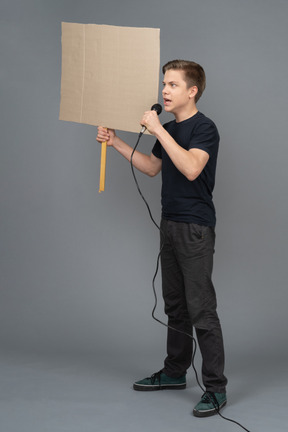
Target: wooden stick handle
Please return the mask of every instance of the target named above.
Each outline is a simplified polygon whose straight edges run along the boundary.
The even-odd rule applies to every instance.
[[[105,189],[105,182],[106,164],[106,158],[107,148],[107,144],[106,142],[102,142],[101,151],[101,157],[100,176],[99,189],[99,193],[103,192]]]

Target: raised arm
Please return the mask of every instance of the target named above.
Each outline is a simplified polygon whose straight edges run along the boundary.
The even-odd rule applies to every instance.
[[[196,148],[191,149],[187,150],[178,145],[168,132],[163,128],[155,135],[178,170],[190,181],[194,181],[201,173],[207,163],[209,159],[209,155],[206,151]]]
[[[177,143],[161,124],[156,113],[152,111],[147,111],[142,118],[141,124],[145,125],[150,133],[151,133],[157,138],[168,155],[176,167],[188,180],[193,181],[199,176],[207,163],[209,159],[209,154],[205,151],[198,148],[187,150],[178,145]]]

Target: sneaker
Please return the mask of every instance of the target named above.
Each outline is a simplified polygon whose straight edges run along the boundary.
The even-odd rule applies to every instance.
[[[205,392],[202,397],[200,402],[196,405],[193,411],[193,415],[197,417],[206,417],[211,416],[219,412],[221,408],[225,406],[227,402],[226,393],[221,393]]]
[[[149,377],[139,381],[135,382],[133,386],[134,390],[143,391],[150,391],[168,389],[186,389],[186,377],[184,376],[177,378],[172,378],[168,376],[161,371],[155,373]]]

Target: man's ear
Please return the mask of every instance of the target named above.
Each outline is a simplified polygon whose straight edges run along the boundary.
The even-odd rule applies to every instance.
[[[192,86],[189,90],[189,98],[195,98],[195,97],[198,92],[198,87],[196,86]]]

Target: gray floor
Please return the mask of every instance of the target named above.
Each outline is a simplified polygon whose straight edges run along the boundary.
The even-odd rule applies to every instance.
[[[239,426],[225,421],[218,416],[205,419],[194,418],[191,413],[193,404],[197,402],[201,392],[196,386],[191,369],[188,379],[188,389],[180,391],[168,391],[145,393],[132,391],[132,384],[134,379],[143,377],[153,370],[148,358],[140,365],[131,357],[128,361],[123,359],[116,365],[110,356],[90,354],[82,357],[73,355],[52,356],[9,352],[1,356],[1,381],[0,428],[1,432],[88,432],[92,431],[119,432],[175,431],[220,432],[240,431]],[[288,422],[287,405],[287,393],[288,383],[286,362],[265,362],[259,358],[248,364],[244,359],[236,369],[230,361],[229,403],[223,411],[224,415],[241,423],[252,432],[276,431],[286,431]]]

